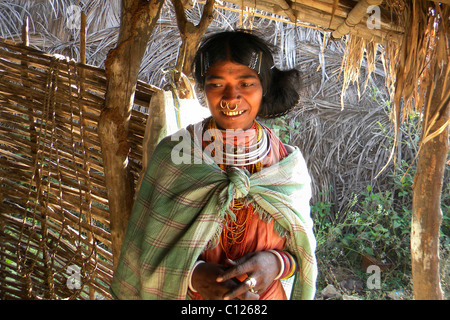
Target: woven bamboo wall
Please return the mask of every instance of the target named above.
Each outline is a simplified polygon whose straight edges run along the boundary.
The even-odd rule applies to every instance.
[[[112,275],[111,239],[109,229],[108,201],[105,185],[100,143],[96,130],[104,100],[106,82],[104,70],[79,64],[61,57],[49,55],[0,38],[0,299],[110,299],[108,290]],[[139,82],[130,125],[129,141],[131,146],[130,165],[136,179],[141,169],[142,145],[150,100],[155,88]]]

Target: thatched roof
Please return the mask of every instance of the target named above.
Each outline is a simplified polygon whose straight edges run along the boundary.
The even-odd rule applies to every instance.
[[[286,1],[284,0],[269,0],[259,1],[247,0],[243,1],[239,0],[225,1],[241,6],[242,11],[249,11],[251,15],[252,9],[257,9],[272,13],[284,18],[293,23],[305,24],[323,29],[323,30],[332,32],[335,37],[339,38],[347,33],[359,36],[366,39],[382,43],[389,39],[397,40],[403,31],[403,27],[398,24],[397,17],[393,16],[390,12],[387,4],[381,5],[383,1],[371,0],[355,1],[349,0],[343,1],[325,0],[321,1],[307,0]],[[380,26],[376,28],[367,28],[368,24],[370,24],[369,17],[366,13],[367,8],[372,5],[377,5],[380,10]]]

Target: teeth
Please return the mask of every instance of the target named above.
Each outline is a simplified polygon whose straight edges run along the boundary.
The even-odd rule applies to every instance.
[[[224,111],[223,113],[228,116],[234,116],[242,114],[245,111],[243,110],[239,110],[241,111],[226,112]]]

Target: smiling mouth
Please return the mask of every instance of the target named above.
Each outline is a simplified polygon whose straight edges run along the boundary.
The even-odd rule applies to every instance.
[[[222,111],[223,114],[227,116],[235,116],[243,114],[246,111],[244,110],[241,110],[237,111]]]

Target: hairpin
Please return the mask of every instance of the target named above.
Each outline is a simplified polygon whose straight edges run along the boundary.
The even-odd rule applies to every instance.
[[[252,52],[250,60],[248,67],[256,71],[257,71],[258,74],[260,74],[261,68],[262,55],[262,51],[259,51],[259,55],[257,52]],[[258,68],[255,67],[258,65]]]
[[[200,60],[201,72],[201,76],[205,76],[210,66],[209,63],[209,57],[208,52],[203,53],[203,51],[200,55]]]

